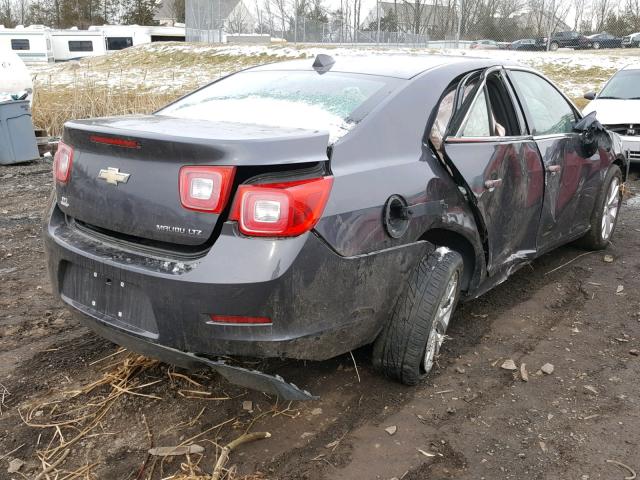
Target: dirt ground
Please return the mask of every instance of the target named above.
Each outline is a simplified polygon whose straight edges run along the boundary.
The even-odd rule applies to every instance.
[[[63,459],[48,472],[49,477],[110,479],[209,478],[221,446],[245,432],[269,431],[272,437],[242,446],[231,453],[229,478],[302,479],[614,479],[632,478],[631,469],[640,473],[640,299],[640,201],[626,200],[613,245],[605,252],[587,253],[573,246],[562,247],[517,272],[509,281],[477,300],[460,305],[438,366],[427,382],[413,389],[390,382],[372,371],[367,348],[326,362],[289,362],[265,367],[322,397],[316,402],[284,404],[266,395],[231,386],[207,371],[187,372],[132,357],[86,330],[50,293],[41,238],[42,211],[52,185],[50,164],[43,162],[0,168],[0,479],[47,478],[40,473],[56,460]],[[171,446],[193,442],[204,448],[204,453],[162,458],[146,454],[150,446]],[[515,372],[500,367],[509,358],[519,367]],[[640,190],[637,174],[632,174],[631,191]],[[549,375],[539,370],[547,362],[555,367]],[[519,369],[524,363],[529,380],[524,382]],[[20,464],[16,474],[7,470]]]

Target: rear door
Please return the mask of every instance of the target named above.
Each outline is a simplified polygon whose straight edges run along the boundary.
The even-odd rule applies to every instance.
[[[573,128],[579,116],[572,104],[547,80],[535,72],[509,68],[509,77],[521,102],[529,128],[542,156],[545,170],[545,184],[544,205],[538,233],[538,250],[549,250],[573,235],[578,235],[588,227],[594,200],[600,186],[598,174],[602,170],[600,154],[596,152],[592,157],[586,157],[582,154],[580,134],[573,132]]]
[[[542,162],[535,143],[526,133],[522,113],[516,106],[514,94],[506,79],[503,67],[493,67],[484,72],[474,92],[467,97],[462,107],[452,120],[444,144],[444,155],[458,180],[463,183],[470,201],[476,206],[477,219],[483,232],[489,255],[487,268],[489,276],[508,266],[534,256],[536,251],[536,236],[543,198],[543,181]]]

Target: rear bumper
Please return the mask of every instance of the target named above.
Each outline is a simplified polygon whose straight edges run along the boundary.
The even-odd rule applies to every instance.
[[[323,360],[372,342],[382,327],[411,269],[431,246],[424,241],[365,255],[350,257],[339,256],[313,233],[282,240],[241,237],[232,223],[225,224],[221,235],[204,257],[192,261],[150,256],[95,238],[67,223],[64,214],[52,203],[45,230],[45,243],[53,289],[68,305],[81,313],[86,322],[100,334],[119,343],[126,337],[128,348],[145,354],[150,345],[164,347],[180,352],[213,357],[224,355],[268,358],[272,357]],[[210,321],[210,314],[270,317],[271,325],[231,325],[215,324]],[[172,358],[161,358],[174,363],[180,363]]]

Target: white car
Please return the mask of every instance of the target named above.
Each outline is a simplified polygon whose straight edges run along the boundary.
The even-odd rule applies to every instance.
[[[630,161],[640,162],[640,63],[623,68],[612,76],[598,94],[593,92],[584,94],[584,98],[592,101],[582,110],[585,115],[595,111],[597,119],[608,129],[619,134],[622,139],[624,149],[628,152]]]
[[[636,33],[634,33],[630,35],[623,37],[621,44],[622,48],[627,48],[640,47],[640,32]]]

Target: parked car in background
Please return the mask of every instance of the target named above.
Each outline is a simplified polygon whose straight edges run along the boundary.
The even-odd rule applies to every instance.
[[[549,46],[549,50],[554,51],[558,50],[558,48],[563,48],[584,49],[592,47],[592,41],[587,37],[575,31],[569,31],[565,32],[558,32],[552,35],[550,39],[548,37],[538,38],[536,42],[538,46],[543,46],[545,50],[548,44]]]
[[[471,49],[488,50],[496,50],[501,48],[499,42],[492,40],[486,39],[484,40],[478,40],[471,43],[470,47]]]
[[[436,55],[339,57],[322,56],[259,66],[223,77],[152,114],[68,121],[54,161],[55,192],[50,198],[44,235],[52,290],[97,333],[127,348],[183,366],[207,365],[235,382],[291,400],[309,398],[307,394],[275,377],[227,363],[229,356],[324,360],[373,342],[372,360],[388,376],[411,386],[422,380],[435,364],[458,300],[478,297],[541,254],[578,238],[587,249],[606,249],[614,234],[627,162],[616,135],[594,131],[570,100],[549,80],[532,69],[498,60]],[[603,135],[609,142],[605,148],[596,140]]]
[[[598,94],[592,92],[585,94],[585,98],[592,101],[584,108],[583,114],[588,114],[595,111],[598,119],[605,127],[621,136],[623,147],[628,152],[629,160],[640,163],[640,62],[624,68],[612,76]]]
[[[636,33],[634,33],[630,35],[623,37],[621,44],[622,48],[635,48],[640,47],[640,32]]]
[[[601,32],[603,33],[594,34],[587,37],[591,42],[591,48],[595,49],[608,48],[621,48],[622,44],[622,38],[612,35],[606,32]]]
[[[546,48],[537,44],[535,39],[521,39],[513,42],[509,45],[508,49],[513,50],[519,50],[536,51],[543,50]]]

